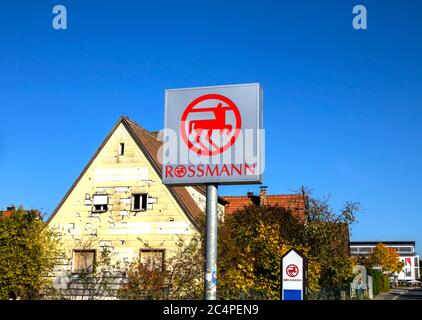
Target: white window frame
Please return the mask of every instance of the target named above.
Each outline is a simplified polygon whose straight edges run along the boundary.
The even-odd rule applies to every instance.
[[[109,195],[107,194],[95,194],[93,195],[92,204],[92,212],[97,213],[106,212],[108,211],[109,199]],[[96,203],[95,198],[97,197],[106,197],[106,202],[104,203]],[[105,211],[104,209],[100,210],[96,210],[95,207],[96,205],[105,206],[107,206],[106,207]]]

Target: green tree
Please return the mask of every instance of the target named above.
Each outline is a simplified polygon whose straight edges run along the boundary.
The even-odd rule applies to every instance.
[[[60,254],[60,248],[55,234],[46,228],[44,230],[44,225],[38,211],[34,210],[25,211],[22,207],[14,211],[10,217],[0,217],[0,299],[11,299],[19,297],[21,299],[36,299],[40,297],[42,293],[50,287],[52,279],[48,277],[53,268],[57,258]]]
[[[312,196],[311,193],[302,188],[301,193],[308,198],[308,205],[305,211],[305,242],[310,246],[311,250],[310,254],[317,259],[321,267],[320,286],[326,288],[336,288],[352,281],[354,275],[353,273],[354,259],[349,256],[349,250],[348,246],[349,236],[349,226],[355,222],[355,213],[361,210],[358,202],[346,202],[339,213],[335,213],[333,209],[329,204],[327,196],[321,199]]]
[[[249,206],[231,216],[226,217],[225,221],[220,225],[218,270],[219,274],[219,297],[223,299],[278,299],[280,294],[280,265],[281,257],[291,248],[301,251],[308,259],[309,270],[308,281],[310,290],[314,291],[320,288],[318,284],[320,269],[319,264],[315,258],[310,255],[311,248],[305,243],[305,227],[303,223],[286,209],[275,206]]]

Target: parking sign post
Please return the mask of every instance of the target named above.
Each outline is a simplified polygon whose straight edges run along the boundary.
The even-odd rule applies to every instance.
[[[290,249],[281,259],[281,277],[280,300],[307,300],[307,277],[308,275],[307,258],[299,252],[294,249]]]

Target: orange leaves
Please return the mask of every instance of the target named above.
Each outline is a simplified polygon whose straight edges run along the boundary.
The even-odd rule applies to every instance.
[[[403,267],[403,263],[399,259],[399,255],[394,248],[386,247],[384,244],[380,243],[376,245],[373,253],[369,258],[370,262],[374,265],[378,265],[385,271],[395,272],[399,272]]]

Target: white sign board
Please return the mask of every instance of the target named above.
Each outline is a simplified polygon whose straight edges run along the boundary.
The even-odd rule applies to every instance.
[[[295,250],[291,249],[282,257],[281,262],[281,276],[282,274],[281,283],[281,300],[302,300],[306,299],[307,287],[307,261],[305,257]]]
[[[210,183],[226,184],[261,183],[264,166],[263,159],[264,147],[263,124],[263,93],[259,84],[244,84],[221,86],[166,90],[165,97],[165,127],[163,141],[163,182],[168,185],[175,184],[192,185]]]

